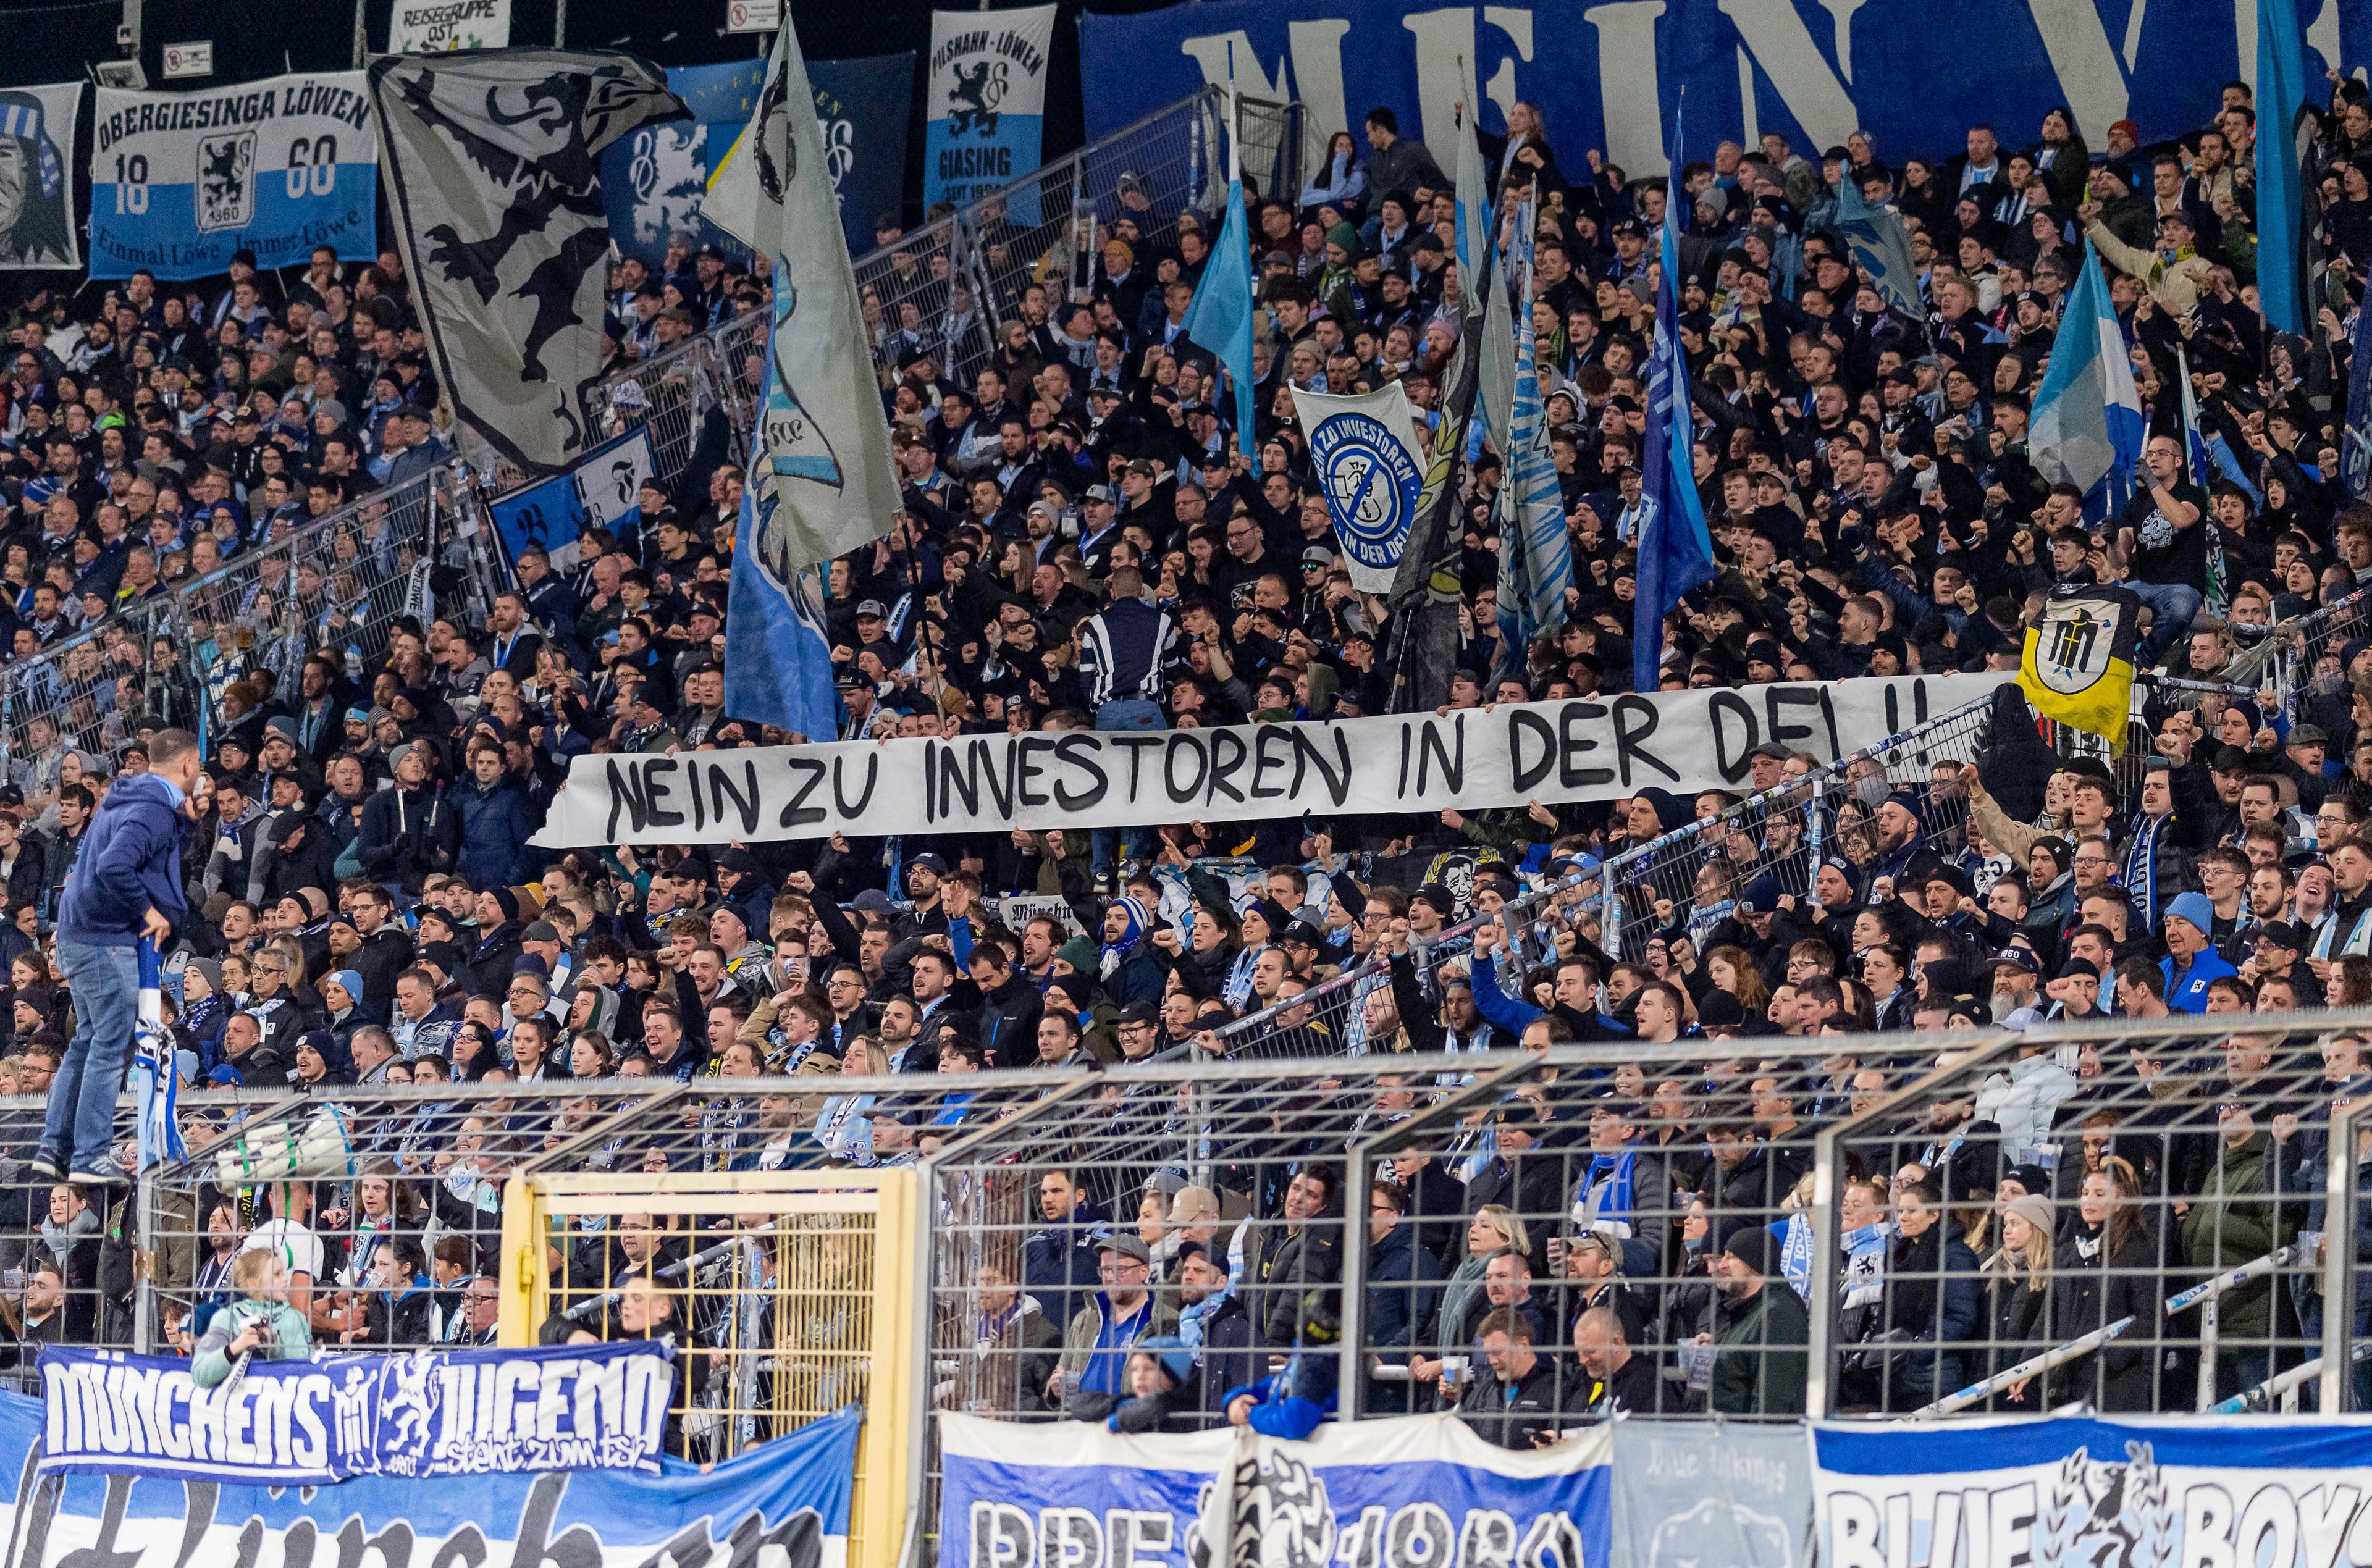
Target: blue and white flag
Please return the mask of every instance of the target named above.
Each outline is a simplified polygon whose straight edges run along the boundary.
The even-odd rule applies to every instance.
[[[831,684],[820,589],[803,574],[890,532],[902,507],[855,281],[802,58],[792,28],[780,29],[758,112],[703,205],[706,218],[774,260],[773,322],[763,369],[764,398],[758,422],[728,599],[725,704],[729,713],[819,738],[837,732],[822,719]]]
[[[39,1359],[45,1389],[42,1469],[296,1486],[367,1475],[416,1478],[560,1469],[628,1469],[657,1474],[677,1375],[670,1341],[634,1341],[577,1347],[324,1356],[311,1361],[250,1360],[242,1376],[204,1389],[194,1385],[189,1361],[47,1345]]]
[[[1337,543],[1355,587],[1365,593],[1388,594],[1411,537],[1428,456],[1417,438],[1414,414],[1401,383],[1394,380],[1377,391],[1343,397],[1293,389],[1296,410],[1307,441],[1310,465],[1326,497]]]
[[[1916,320],[1925,315],[1916,267],[1911,256],[1906,227],[1900,215],[1868,202],[1850,170],[1833,187],[1837,205],[1834,225],[1846,240],[1854,257],[1888,307]]]
[[[41,1403],[17,1394],[0,1394],[0,1471],[14,1482],[0,1497],[0,1530],[11,1542],[47,1542],[48,1554],[13,1559],[23,1563],[75,1562],[76,1550],[123,1564],[292,1563],[348,1556],[381,1568],[421,1568],[484,1563],[593,1568],[604,1563],[769,1563],[773,1568],[838,1568],[845,1560],[860,1415],[853,1411],[818,1420],[708,1469],[667,1458],[654,1476],[617,1469],[475,1474],[447,1479],[366,1477],[319,1487],[293,1481],[243,1485],[128,1473],[54,1475],[29,1462],[43,1438]]]
[[[136,943],[139,987],[135,1024],[134,1075],[138,1108],[135,1128],[136,1169],[144,1173],[164,1161],[185,1158],[186,1149],[177,1120],[178,1079],[172,1038],[163,1029],[161,961],[155,941],[144,935]]]
[[[1257,457],[1255,384],[1253,375],[1253,292],[1250,268],[1249,230],[1240,176],[1230,179],[1225,217],[1202,278],[1180,325],[1192,343],[1215,354],[1233,386],[1237,447],[1250,459]]]
[[[1460,119],[1454,209],[1454,236],[1461,272],[1460,284],[1471,294],[1480,285],[1494,246],[1494,186],[1490,168],[1480,148],[1476,107],[1468,104]],[[1379,200],[1382,192],[1373,193]]]
[[[2257,140],[2255,149],[2258,238],[2255,262],[2262,313],[2271,331],[2301,333],[2313,330],[2306,265],[2308,204],[2313,200],[2305,181],[2304,155],[2312,141],[2312,122],[2307,118],[2307,52],[2299,18],[2300,0],[2255,0],[2257,45]]]
[[[824,603],[824,566],[799,566],[785,583],[774,577],[754,547],[773,527],[775,511],[794,480],[779,480],[767,470],[763,428],[754,434],[734,541],[735,563],[751,568],[728,574],[724,702],[728,714],[774,726],[815,742],[838,738],[841,715]],[[773,379],[774,344],[770,338],[765,354],[765,376],[770,385]]]
[[[944,1462],[939,1568],[1025,1568],[1030,1564],[1129,1564],[1135,1568],[1228,1568],[1247,1559],[1272,1563],[1503,1563],[1514,1568],[1593,1568],[1610,1560],[1611,1440],[1608,1427],[1576,1422],[1568,1439],[1546,1449],[1514,1452],[1495,1447],[1448,1413],[1320,1426],[1308,1441],[1285,1441],[1227,1426],[1191,1434],[1117,1435],[1096,1422],[1032,1426],[1021,1444],[1011,1423],[943,1412]],[[1232,1516],[1235,1539],[1215,1551],[1203,1545],[1206,1516]]]
[[[2085,493],[2086,517],[2097,518],[2114,513],[2130,497],[2144,436],[2143,412],[2125,343],[2097,255],[2087,245],[2082,271],[2064,307],[2046,376],[2034,401],[2029,446],[2036,470],[2050,483],[2070,483]]]
[[[1661,264],[1657,302],[1657,327],[1648,358],[1648,407],[1643,455],[1643,490],[1637,528],[1633,679],[1635,691],[1651,692],[1658,689],[1666,619],[1686,592],[1715,575],[1710,537],[1693,471],[1693,430],[1685,352],[1680,341],[1678,316],[1679,263],[1675,230],[1680,203],[1669,203],[1661,237]],[[1675,114],[1672,168],[1680,168],[1680,124]]]
[[[1529,305],[1534,291],[1533,234],[1529,205],[1518,221],[1516,242],[1520,281],[1516,298],[1526,303],[1515,318],[1515,377],[1499,521],[1500,563],[1497,607],[1506,672],[1521,675],[1527,648],[1533,638],[1553,633],[1565,618],[1564,594],[1573,583],[1573,563],[1559,479],[1551,458],[1539,372],[1533,313]]]

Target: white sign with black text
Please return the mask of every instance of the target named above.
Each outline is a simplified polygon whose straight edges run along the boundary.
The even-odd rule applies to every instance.
[[[535,843],[554,848],[599,844],[715,844],[832,836],[1112,827],[1155,823],[1431,811],[1620,798],[1649,787],[1684,794],[1744,785],[1753,748],[1774,742],[1831,761],[1933,716],[1985,698],[2010,674],[1867,679],[1610,696],[1428,714],[1169,731],[1067,731],[867,741],[650,755],[578,756]]]

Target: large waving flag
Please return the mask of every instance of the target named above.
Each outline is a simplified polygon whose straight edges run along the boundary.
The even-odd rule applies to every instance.
[[[1210,258],[1181,326],[1194,343],[1215,354],[1229,376],[1234,390],[1238,447],[1247,458],[1257,458],[1253,364],[1253,301],[1247,221],[1239,167],[1235,167],[1237,141],[1231,134],[1231,171],[1227,211]]]
[[[1539,375],[1533,315],[1528,305],[1517,313],[1515,338],[1515,379],[1510,415],[1506,479],[1500,493],[1500,570],[1497,614],[1509,671],[1521,672],[1524,650],[1534,637],[1554,631],[1564,620],[1564,594],[1573,584],[1573,564],[1560,483],[1548,450],[1548,434]],[[1529,207],[1526,207],[1516,244],[1520,265],[1518,297],[1529,303],[1533,290],[1534,263]]]
[[[729,713],[819,739],[837,738],[831,674],[813,568],[890,532],[902,507],[836,196],[811,105],[813,94],[793,29],[780,29],[757,112],[703,203],[702,215],[773,260],[775,289],[763,367],[764,401],[757,421],[729,588],[724,702]]]
[[[2047,482],[2072,483],[2086,494],[2086,516],[2099,518],[2121,507],[2133,492],[2134,469],[2143,445],[2144,420],[2127,350],[2098,259],[2087,245],[2081,274],[2064,307],[2047,372],[2033,406],[2029,449],[2037,470]]]
[[[1686,592],[1715,575],[1710,538],[1693,473],[1692,431],[1686,359],[1678,331],[1677,288],[1680,272],[1674,225],[1680,203],[1669,202],[1661,238],[1661,273],[1657,290],[1656,339],[1648,355],[1648,407],[1643,455],[1643,493],[1638,527],[1634,631],[1634,690],[1648,693],[1658,689],[1665,620]],[[1671,168],[1680,168],[1680,122],[1676,113]]]
[[[2310,329],[2305,260],[2306,190],[2300,153],[2311,131],[2306,120],[2307,58],[2297,14],[2300,0],[2256,0],[2258,52],[2258,139],[2256,145],[2258,243],[2256,261],[2262,314],[2273,331],[2304,333]]]
[[[1889,308],[1918,319],[1924,315],[1917,272],[1909,250],[1907,231],[1901,215],[1867,201],[1850,169],[1833,187],[1837,202],[1835,226],[1845,238],[1856,262],[1867,273],[1875,288]]]

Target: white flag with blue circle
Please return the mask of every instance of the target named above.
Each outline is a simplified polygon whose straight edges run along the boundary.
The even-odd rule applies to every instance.
[[[1346,561],[1353,586],[1364,593],[1389,593],[1410,539],[1427,460],[1415,435],[1413,412],[1400,383],[1394,382],[1375,392],[1344,397],[1294,389],[1297,415],[1308,439],[1310,461],[1326,496],[1339,551]]]

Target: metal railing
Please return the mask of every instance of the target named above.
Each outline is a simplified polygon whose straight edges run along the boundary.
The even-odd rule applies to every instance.
[[[396,621],[408,614],[424,624],[439,611],[436,578],[442,567],[483,613],[496,574],[486,532],[473,527],[475,502],[442,470],[396,487],[377,491],[318,519],[240,551],[228,563],[202,578],[175,584],[29,657],[0,668],[0,756],[29,797],[53,789],[64,752],[111,759],[139,738],[143,729],[170,724],[205,731],[224,716],[224,694],[231,683],[256,670],[270,670],[285,690],[295,690],[307,656],[324,651],[350,676],[387,651]]]
[[[2279,695],[2284,711],[2292,718],[2304,717],[2304,703],[2310,697],[2337,697],[2343,714],[2351,688],[2344,671],[2334,667],[2343,645],[2372,631],[2372,587],[2359,587],[2304,615],[2266,627],[2234,626],[2234,632],[2250,644],[2236,653],[2222,674],[2229,681],[2270,684]],[[2334,668],[2324,668],[2324,660],[2331,660]]]
[[[591,389],[587,396],[587,416],[598,440],[609,440],[640,424],[650,430],[656,475],[671,488],[691,465],[704,436],[714,439],[718,460],[740,464],[749,433],[754,428],[769,312],[762,308],[746,312],[660,354],[625,366]],[[678,505],[690,506],[693,498],[678,495]],[[712,429],[711,418],[722,422],[722,429]]]
[[[1822,1132],[1814,1207],[1816,1257],[1844,1258],[1873,1225],[1888,1224],[1875,1294],[1861,1300],[1843,1286],[1812,1295],[1809,1412],[1815,1416],[1935,1414],[1939,1402],[1978,1412],[2040,1411],[2080,1400],[2105,1412],[2211,1411],[2225,1394],[2257,1388],[2320,1348],[2331,1369],[2349,1365],[2343,1342],[2331,1352],[2325,1301],[2349,1302],[2347,1260],[2318,1249],[2329,1191],[2351,1192],[2358,1167],[2352,1148],[2331,1153],[2329,1136],[2363,1093],[2372,1011],[2355,1008],[2312,1014],[2230,1015],[2057,1023],[1927,1057],[1933,1067]],[[1942,1395],[1993,1383],[1997,1371],[2132,1318],[2094,1348],[1966,1401]],[[2125,963],[2114,973],[2121,1005],[2157,974]],[[2325,1372],[2325,1410],[2354,1403]]]
[[[1970,846],[1970,802],[1958,776],[1962,764],[1979,761],[1994,744],[1990,697],[1920,723],[1828,764],[1796,757],[1783,764],[1781,783],[1733,801],[1714,791],[1697,796],[1701,817],[1607,858],[1599,919],[1605,950],[1628,961],[1645,960],[1658,939],[1684,935],[1698,951],[1758,880],[1767,877],[1779,894],[1816,907],[1826,903],[1816,877],[1824,857],[1845,861],[1851,898],[1863,898],[1872,868],[1895,851],[1875,821],[1879,805],[1904,791],[1917,801],[1922,842],[1948,861]],[[2173,711],[2192,711],[2209,732],[2219,703],[2254,698],[2250,688],[2156,677],[2137,687],[2122,754],[2113,753],[2102,738],[2056,725],[2044,744],[2060,757],[2095,756],[2111,770],[2124,802],[2134,801],[2158,725]]]
[[[1111,226],[1124,217],[1135,223],[1144,245],[1174,249],[1182,215],[1198,217],[1206,239],[1215,239],[1226,196],[1225,93],[1210,87],[899,238],[855,262],[859,295],[872,335],[876,367],[888,380],[911,352],[929,352],[948,375],[968,386],[978,370],[994,361],[1016,326],[1034,326],[1068,303],[1086,298],[1094,279],[1099,247]],[[1244,172],[1263,190],[1297,191],[1302,148],[1300,105],[1243,99]]]

